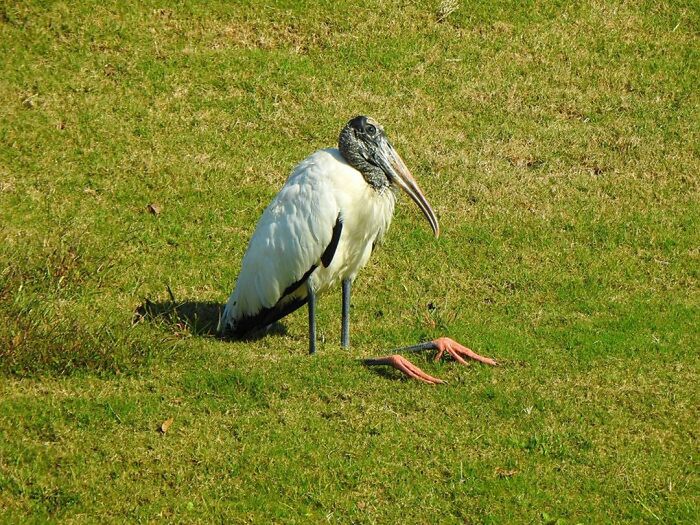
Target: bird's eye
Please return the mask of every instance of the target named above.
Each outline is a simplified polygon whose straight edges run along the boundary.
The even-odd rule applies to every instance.
[[[365,129],[366,133],[371,136],[375,134],[376,132],[376,128],[374,125],[370,124],[368,124]]]

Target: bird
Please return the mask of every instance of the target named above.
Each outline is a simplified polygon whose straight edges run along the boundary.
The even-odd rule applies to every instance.
[[[272,324],[306,304],[308,308],[309,354],[316,353],[316,313],[317,297],[340,284],[342,291],[341,316],[341,347],[348,348],[350,344],[350,301],[353,282],[389,229],[400,189],[412,199],[426,218],[436,238],[441,234],[437,217],[415,179],[387,137],[384,128],[373,118],[361,114],[349,120],[339,134],[338,147],[318,150],[299,163],[261,216],[244,255],[236,284],[227,301],[219,321],[218,332],[222,338],[239,339],[269,328]],[[424,372],[399,353],[406,351],[438,350],[436,360],[447,354],[462,364],[467,357],[494,366],[496,361],[479,355],[449,338],[442,337],[436,340],[395,350],[392,355],[363,360],[367,366],[388,365],[417,380],[432,384],[445,382]]]

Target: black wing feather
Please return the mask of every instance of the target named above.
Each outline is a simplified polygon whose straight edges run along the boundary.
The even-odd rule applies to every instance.
[[[343,226],[343,224],[340,213],[337,218],[336,222],[334,226],[331,240],[329,244],[324,251],[321,257],[321,261],[324,267],[328,268],[331,263],[337,249]]]
[[[308,302],[308,297],[303,298],[296,298],[283,303],[280,301],[274,306],[270,308],[264,308],[254,315],[241,317],[236,321],[235,328],[229,335],[235,338],[242,338],[257,330],[261,329],[281,319],[299,308]]]

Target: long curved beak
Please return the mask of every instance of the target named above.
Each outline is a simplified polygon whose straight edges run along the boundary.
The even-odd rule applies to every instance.
[[[430,224],[436,238],[439,238],[439,224],[434,212],[417,183],[403,161],[388,140],[384,139],[379,142],[377,151],[376,162],[385,172],[389,178],[393,181],[404,191],[408,194],[421,210]]]

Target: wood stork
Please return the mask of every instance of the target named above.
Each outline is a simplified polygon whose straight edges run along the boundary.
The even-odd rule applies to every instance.
[[[339,147],[319,150],[302,161],[293,171],[283,187],[264,212],[249,243],[235,288],[229,298],[219,323],[219,333],[224,337],[242,337],[266,327],[308,303],[309,351],[312,355],[316,349],[316,297],[339,283],[342,287],[341,347],[349,347],[349,314],[351,286],[361,268],[365,266],[375,246],[386,233],[390,225],[399,188],[406,192],[425,215],[436,237],[440,234],[437,218],[412,175],[387,138],[381,125],[371,117],[357,116],[344,125],[339,137]],[[441,338],[431,342],[404,348],[398,351],[438,349],[437,360],[447,353],[463,364],[465,356],[492,365],[496,362],[477,354],[448,338]],[[389,365],[415,379],[434,384],[443,382],[427,374],[398,354],[363,361],[368,365]]]

